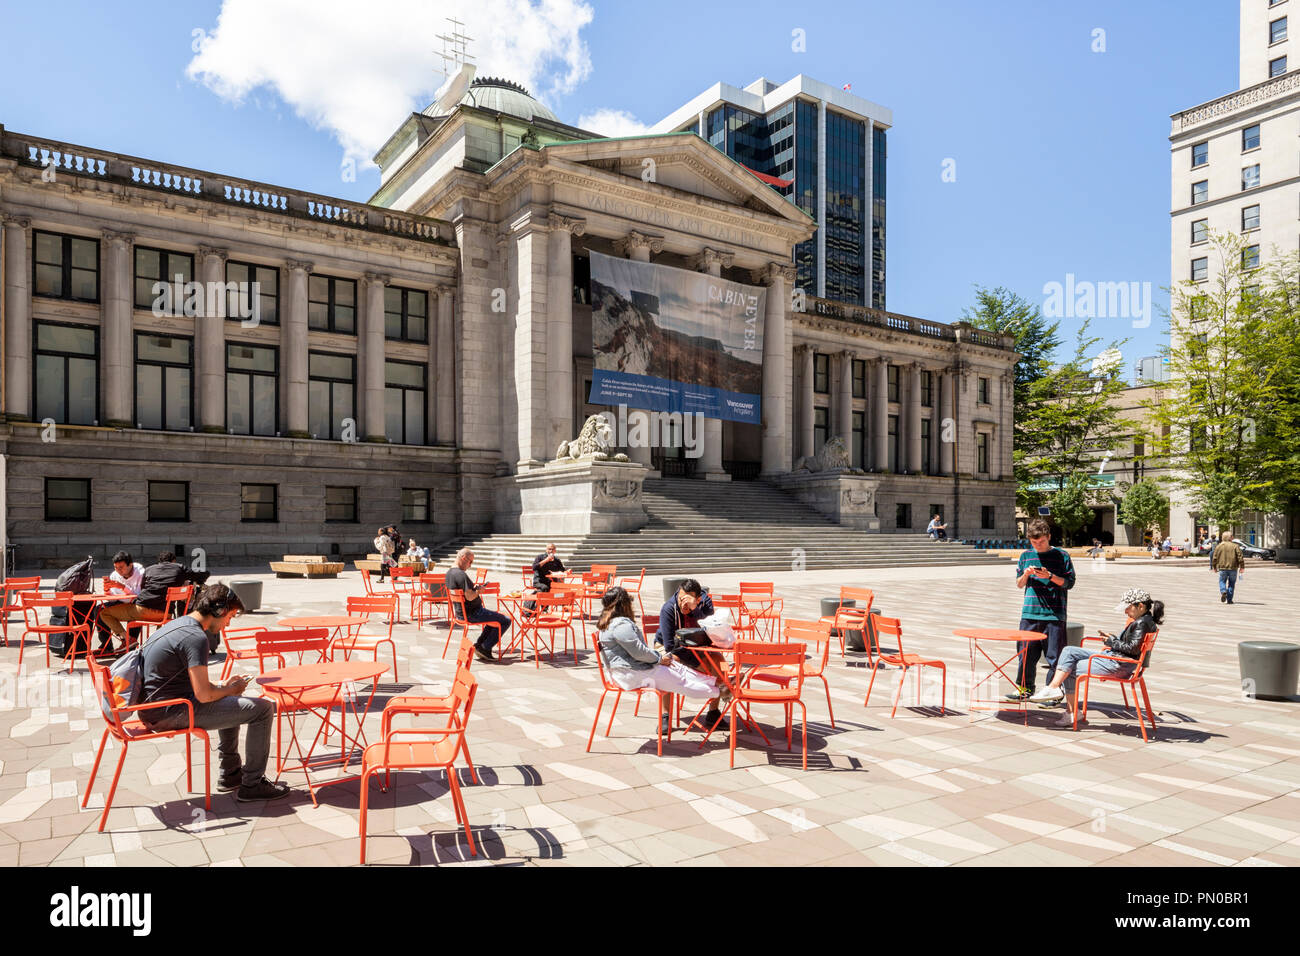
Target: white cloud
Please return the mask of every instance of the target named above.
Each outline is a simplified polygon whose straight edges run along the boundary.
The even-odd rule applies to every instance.
[[[639,121],[630,113],[626,111],[606,108],[602,108],[581,116],[576,126],[609,137],[622,137],[640,135],[650,132],[650,126]]]
[[[439,34],[447,32],[446,16],[458,18],[473,41],[466,46],[481,76],[500,75],[526,86],[540,100],[570,92],[591,73],[590,54],[580,32],[595,15],[586,0],[439,0],[373,0],[360,4],[350,0],[223,0],[215,29],[194,31],[196,53],[186,73],[236,105],[260,86],[270,89],[314,128],[329,130],[344,149],[345,157],[367,162],[406,116],[427,106],[442,79]]]

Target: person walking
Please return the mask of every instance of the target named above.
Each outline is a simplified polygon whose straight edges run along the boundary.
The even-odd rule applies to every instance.
[[[1021,666],[1017,674],[1017,688],[1006,697],[1011,700],[1026,700],[1034,693],[1038,660],[1045,655],[1049,681],[1053,678],[1060,653],[1067,645],[1067,593],[1075,584],[1076,574],[1067,552],[1050,544],[1051,527],[1044,518],[1036,518],[1028,524],[1027,532],[1031,547],[1020,555],[1017,567],[1017,587],[1025,591],[1019,630],[1046,634],[1046,641],[1027,641],[1020,644]]]
[[[379,528],[373,544],[380,557],[380,568],[379,575],[380,581],[384,580],[390,569],[396,564],[393,541],[388,535],[386,528]]]
[[[1221,603],[1233,604],[1238,574],[1244,574],[1245,560],[1241,549],[1234,541],[1233,532],[1225,531],[1222,535],[1222,539],[1211,555],[1210,570],[1218,572],[1218,577]]]

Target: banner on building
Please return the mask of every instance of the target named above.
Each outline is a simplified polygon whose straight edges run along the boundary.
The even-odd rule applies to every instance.
[[[590,260],[594,369],[589,403],[619,405],[661,412],[702,413],[704,417],[760,424],[765,289],[668,266],[612,257],[593,252]]]

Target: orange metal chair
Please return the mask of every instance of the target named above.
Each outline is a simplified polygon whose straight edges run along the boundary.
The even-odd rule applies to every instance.
[[[828,661],[831,638],[829,625],[819,621],[787,619],[785,623],[785,640],[789,643],[800,641],[816,645],[817,651],[813,656],[814,660],[805,659],[800,666],[804,678],[817,678],[822,680],[825,688],[831,727],[835,727],[833,712],[825,671]],[[758,668],[749,679],[775,683],[785,687],[797,676],[793,667],[776,668]]]
[[[42,578],[37,577],[17,578],[12,577],[3,583],[3,605],[0,609],[0,619],[2,623],[4,644],[8,647],[7,629],[10,614],[15,613],[22,614],[23,610],[19,595],[25,591],[39,592]]]
[[[351,596],[346,599],[346,612],[348,616],[365,617],[369,623],[372,614],[381,613],[387,618],[387,635],[359,633],[363,624],[349,625],[346,634],[335,638],[330,644],[330,660],[334,659],[335,652],[342,649],[344,661],[349,660],[353,651],[371,651],[377,663],[381,646],[388,645],[392,653],[394,681],[398,680],[398,667],[395,642],[392,636],[394,620],[398,615],[399,595],[395,593],[390,595],[377,595],[373,597]]]
[[[657,730],[657,754],[662,757],[663,736],[660,715],[663,711],[664,696],[670,692],[661,691],[651,688],[642,688],[634,690],[625,690],[611,680],[603,667],[603,655],[597,639],[594,655],[597,663],[599,676],[603,689],[594,718],[586,750],[590,752],[597,726],[607,695],[612,691],[615,695],[613,705],[604,736],[609,737],[620,700],[623,693],[636,694],[636,707],[633,716],[638,716],[642,695],[649,693],[656,695],[659,705],[654,714]],[[647,624],[646,639],[649,644],[654,642]],[[658,619],[653,617],[654,625],[657,629]],[[643,622],[652,620],[643,615]],[[667,738],[671,741],[671,728]]]
[[[877,670],[881,663],[900,667],[900,679],[894,695],[891,718],[895,716],[898,703],[908,670],[913,667],[933,667],[940,670],[942,678],[941,714],[946,714],[946,665],[942,660],[925,658],[919,655],[905,653],[902,644],[902,630],[900,620],[876,616],[875,625],[872,631],[876,636],[876,645],[871,678],[863,707],[868,705]],[[896,650],[894,654],[887,654],[880,648],[879,637],[883,634],[894,638]],[[918,674],[917,685],[917,704],[921,703],[921,680]]]
[[[92,655],[88,660],[92,683],[101,705],[101,713],[107,725],[102,736],[81,806],[86,807],[110,735],[122,746],[113,780],[107,795],[98,828],[99,832],[103,832],[130,742],[168,738],[185,735],[187,789],[192,792],[192,737],[197,737],[202,743],[205,765],[205,810],[211,810],[209,737],[207,731],[194,726],[193,705],[189,700],[178,698],[127,706],[121,696],[112,686],[112,679],[108,669],[94,660]],[[152,731],[139,719],[123,719],[127,713],[168,707],[173,705],[183,705],[189,713],[189,726],[176,730]]]
[[[451,639],[457,628],[461,629],[464,637],[469,639],[469,630],[470,626],[493,627],[498,630],[498,644],[501,643],[502,634],[500,625],[495,621],[473,622],[468,622],[463,589],[447,589],[450,602],[451,622],[442,657],[444,660],[449,649]]]
[[[443,607],[442,620],[447,620],[446,608],[448,603],[446,595],[445,576],[435,571],[421,573],[417,579],[417,588],[412,592],[411,615],[416,618],[418,626],[423,626],[426,608]],[[431,614],[430,619],[437,619]]]
[[[757,639],[755,623],[746,620],[746,606],[740,594],[710,594],[715,611],[727,610],[731,619],[730,625],[738,639]]]
[[[124,650],[129,650],[134,642],[133,637],[137,631],[140,644],[147,640],[153,630],[174,619],[177,605],[182,605],[181,614],[187,613],[194,596],[195,590],[193,584],[167,589],[162,618],[158,620],[140,619],[122,622],[126,633],[124,645]]]
[[[392,769],[441,769],[445,771],[457,821],[463,825],[472,855],[478,855],[454,767],[455,758],[464,748],[467,721],[477,689],[477,680],[466,670],[465,679],[454,682],[451,694],[453,710],[444,729],[408,728],[389,730],[382,742],[368,745],[363,754],[361,781],[360,814],[360,862],[364,865],[365,859],[368,801],[370,778],[381,771],[385,773],[385,781],[389,781]],[[430,738],[405,742],[397,740],[398,736]],[[457,711],[463,711],[464,716],[458,719]]]
[[[575,595],[571,593],[557,593],[553,592],[540,592],[536,595],[537,613],[529,622],[529,635],[533,643],[535,666],[539,666],[540,645],[544,636],[549,637],[549,651],[553,660],[555,654],[554,639],[557,631],[563,631],[565,639],[564,650],[568,651],[570,638],[572,638],[574,662],[577,663],[577,635],[573,628],[574,613],[578,603]],[[521,660],[524,651],[521,647]]]
[[[521,572],[522,584],[524,588],[530,588],[532,584],[532,578],[533,574],[531,566],[521,566]]]
[[[738,589],[745,607],[746,616],[754,627],[754,634],[757,639],[774,640],[779,633],[783,607],[783,599],[774,596],[774,585],[769,582],[739,582]]]
[[[1156,725],[1144,678],[1144,672],[1159,634],[1159,630],[1146,634],[1140,648],[1138,662],[1132,674],[1127,677],[1105,674],[1095,674],[1091,672],[1091,661],[1099,658],[1124,663],[1132,659],[1108,654],[1097,655],[1089,659],[1087,671],[1082,674],[1076,674],[1077,705],[1075,711],[1074,729],[1077,730],[1080,712],[1086,717],[1089,685],[1093,680],[1118,684],[1121,688],[1124,704],[1128,706],[1126,687],[1133,687],[1133,704],[1144,742],[1148,741],[1146,722],[1151,723],[1151,736],[1155,737]],[[1085,638],[1083,642],[1103,642],[1102,638]],[[1137,695],[1141,692],[1141,702]]]
[[[399,596],[398,606],[400,610],[400,595],[412,596],[415,588],[416,578],[416,572],[413,566],[407,565],[397,565],[390,570],[390,577],[393,592]]]
[[[266,659],[274,659],[279,667],[318,663],[327,660],[331,643],[328,628],[301,628],[297,629],[266,630],[254,635],[259,673],[266,673]],[[283,718],[291,712],[302,713],[313,707],[325,707],[335,699],[335,687],[319,687],[291,693],[282,692],[272,685],[264,685],[263,693],[277,704],[276,733],[277,775],[282,772],[285,764],[281,743],[282,738],[281,727]]]
[[[643,566],[641,570],[639,577],[635,578],[628,577],[620,579],[618,583],[620,586],[637,600],[639,612],[644,616],[644,608],[642,603],[641,590],[643,586],[646,570]]]
[[[77,656],[92,659],[91,642],[94,632],[94,615],[79,624],[72,623],[77,619],[71,592],[56,592],[53,597],[43,597],[40,592],[20,591],[19,600],[24,616],[24,631],[19,646],[18,673],[21,673],[22,661],[27,635],[33,635],[45,644],[46,666],[50,667],[50,639],[53,634],[69,634],[74,644],[68,654],[69,673],[72,672]],[[67,614],[68,624],[50,624],[49,619],[55,608],[64,608]],[[46,609],[47,624],[40,624],[40,609]],[[84,650],[77,649],[84,640]]]
[[[734,767],[737,709],[743,705],[749,715],[752,704],[781,704],[785,709],[787,749],[792,749],[792,708],[797,704],[801,709],[803,730],[802,741],[803,769],[807,770],[807,721],[806,708],[801,698],[804,676],[803,665],[807,649],[803,643],[774,643],[763,641],[737,641],[735,648],[735,656],[732,673],[733,698],[728,707],[730,719],[730,766]],[[750,681],[757,672],[785,668],[792,670],[790,680],[783,686],[771,689],[754,687]]]
[[[469,680],[470,664],[474,656],[472,643],[464,638],[457,656],[458,661],[452,692],[443,696],[400,695],[389,700],[381,714],[381,737],[387,739],[394,717],[401,715],[456,714],[455,683]],[[480,782],[466,743],[464,747],[465,758],[474,784]],[[468,719],[468,711],[463,718]]]
[[[230,628],[222,632],[222,640],[225,647],[225,658],[220,679],[224,681],[230,677],[235,662],[243,660],[255,660],[259,658],[256,636],[267,631],[265,627],[256,626],[243,628]]]
[[[870,614],[874,599],[874,592],[870,589],[843,586],[840,590],[840,605],[834,615],[821,617],[820,622],[830,625],[840,641],[842,660],[846,655],[845,630],[861,631],[864,635],[864,643],[870,664],[872,657],[872,641],[866,636],[871,629]],[[859,602],[856,607],[845,606],[848,600]]]

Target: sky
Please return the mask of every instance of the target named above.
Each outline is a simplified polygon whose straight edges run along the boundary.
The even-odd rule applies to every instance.
[[[1169,114],[1230,93],[1237,85],[1238,4],[1233,0],[1093,2],[813,2],[638,0],[191,0],[41,4],[0,0],[6,43],[0,63],[0,121],[7,129],[351,200],[366,200],[379,183],[369,158],[410,111],[425,107],[442,81],[440,52],[448,15],[462,19],[481,74],[504,75],[524,84],[564,121],[616,136],[655,123],[716,81],[744,87],[760,75],[780,84],[800,72],[892,109],[887,184],[887,306],[893,311],[945,322],[959,321],[977,286],[1005,286],[1050,310],[1081,283],[1128,283],[1137,294],[1125,314],[1095,316],[1091,333],[1124,343],[1125,363],[1156,352],[1165,339],[1170,260]],[[1060,325],[1070,341],[1082,320],[1068,307]]]

